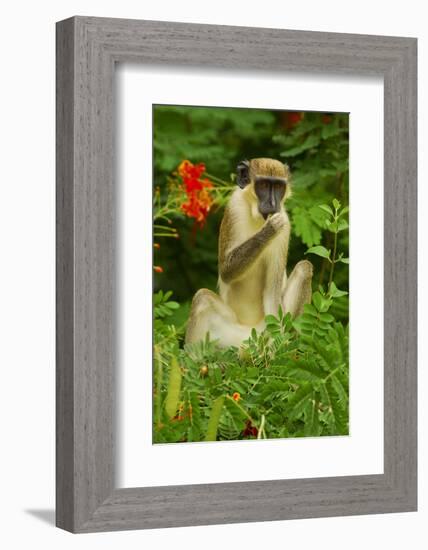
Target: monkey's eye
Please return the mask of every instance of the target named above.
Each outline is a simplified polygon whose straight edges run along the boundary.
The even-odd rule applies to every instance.
[[[263,188],[266,189],[272,186],[276,188],[284,187],[287,183],[287,179],[282,177],[266,176],[257,176],[255,179],[256,184],[259,188]]]

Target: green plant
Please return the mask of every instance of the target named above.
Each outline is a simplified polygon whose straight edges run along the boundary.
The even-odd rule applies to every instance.
[[[328,292],[332,290],[334,270],[337,263],[349,264],[349,258],[344,256],[343,252],[338,254],[337,246],[339,233],[348,229],[349,227],[348,221],[345,218],[349,211],[349,207],[341,207],[340,202],[334,198],[332,202],[333,208],[325,204],[319,205],[318,209],[324,213],[323,219],[323,223],[327,229],[333,234],[333,246],[332,250],[326,248],[320,245],[310,247],[305,254],[314,254],[327,260],[330,264],[330,270],[328,282]],[[347,294],[347,292],[341,292],[334,286],[335,297],[339,297]]]

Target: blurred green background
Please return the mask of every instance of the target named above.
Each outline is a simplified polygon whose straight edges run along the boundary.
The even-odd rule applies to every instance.
[[[236,166],[240,160],[258,157],[271,157],[287,163],[291,170],[293,196],[285,203],[292,225],[287,272],[291,270],[298,261],[306,257],[314,263],[313,288],[326,287],[329,267],[327,260],[314,255],[304,256],[308,248],[320,244],[331,249],[333,236],[323,225],[323,218],[317,205],[330,203],[336,197],[344,207],[349,203],[348,147],[349,143],[349,115],[344,113],[296,112],[252,109],[155,105],[153,109],[154,135],[154,188],[159,186],[161,195],[167,194],[168,179],[182,161],[187,159],[194,163],[205,163],[207,173],[227,181],[233,181]],[[173,290],[173,298],[182,305],[174,320],[177,324],[185,321],[193,294],[201,287],[216,290],[218,273],[217,262],[218,235],[223,209],[218,208],[211,211],[203,228],[196,227],[193,219],[180,216],[173,222],[180,235],[179,239],[157,238],[160,248],[154,251],[154,263],[162,267],[163,273],[155,273],[154,290]],[[348,265],[340,263],[335,266],[335,282],[340,289],[348,290]],[[348,317],[348,297],[339,300],[335,315],[346,323]],[[338,250],[348,256],[348,231],[339,234]]]

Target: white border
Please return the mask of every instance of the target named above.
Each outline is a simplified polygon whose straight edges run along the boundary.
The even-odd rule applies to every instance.
[[[118,487],[150,486],[383,473],[383,82],[376,78],[293,75],[255,75],[184,69],[151,68],[126,65],[117,70],[118,112],[118,201],[119,207],[118,276],[118,385],[117,408],[118,449],[116,483]],[[297,110],[341,111],[350,112],[350,201],[351,209],[350,330],[351,377],[350,388],[350,417],[351,435],[347,437],[307,438],[282,440],[152,445],[151,376],[152,361],[151,316],[152,249],[150,208],[152,193],[152,107],[153,103],[253,107]]]

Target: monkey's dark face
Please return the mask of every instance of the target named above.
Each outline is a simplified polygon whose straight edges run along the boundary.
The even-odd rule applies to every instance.
[[[239,163],[237,167],[237,184],[242,189],[248,188],[254,200],[257,200],[257,207],[260,214],[266,219],[270,215],[279,212],[283,201],[289,194],[287,191],[289,172],[288,166],[277,160],[266,158],[257,158],[250,161],[246,160]]]
[[[265,220],[270,215],[280,211],[282,202],[284,198],[287,183],[285,178],[269,176],[256,176],[254,184],[254,188],[258,201],[258,208],[260,213]]]

